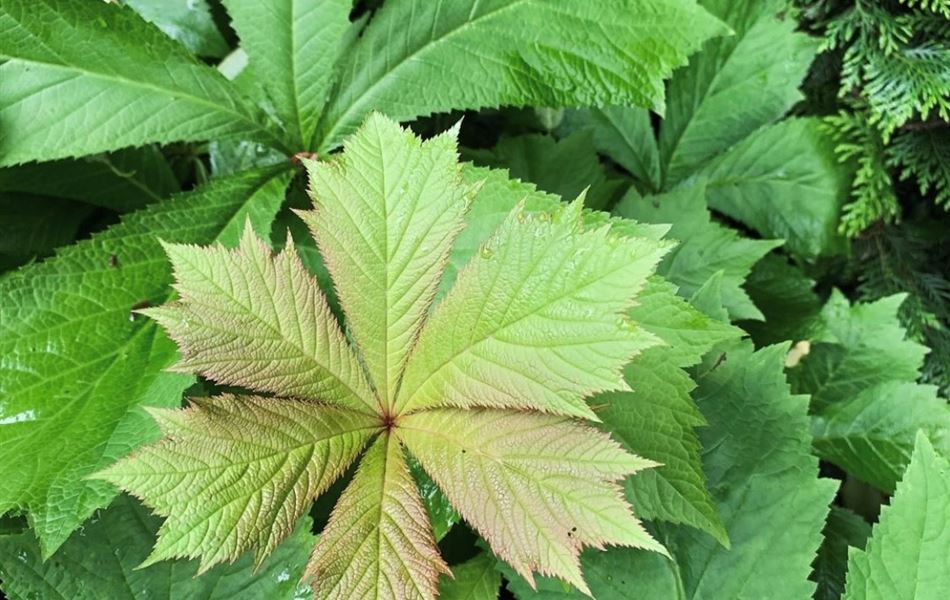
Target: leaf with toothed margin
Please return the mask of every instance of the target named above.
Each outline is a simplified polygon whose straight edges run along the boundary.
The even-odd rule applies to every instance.
[[[357,456],[374,430],[375,418],[350,410],[285,399],[225,395],[209,399],[193,399],[191,408],[183,410],[151,410],[152,416],[159,422],[166,440],[146,446],[94,476],[121,485],[158,513],[167,516],[154,549],[142,567],[169,558],[201,558],[199,574],[219,562],[236,560],[248,547],[253,548],[257,565],[285,538],[316,496],[326,490]]]
[[[535,569],[587,589],[577,560],[582,548],[621,545],[664,551],[642,528],[622,494],[621,479],[655,464],[630,454],[606,434],[574,420],[574,415],[597,419],[583,401],[590,393],[624,386],[619,370],[631,355],[657,341],[625,316],[668,244],[658,240],[664,230],[582,211],[580,200],[566,206],[544,195],[544,212],[511,211],[471,265],[463,270],[433,315],[431,306],[470,194],[498,207],[512,199],[501,174],[485,172],[492,183],[483,185],[459,170],[453,134],[422,143],[383,117],[372,117],[329,165],[310,165],[316,211],[306,215],[340,292],[342,309],[353,326],[345,338],[312,278],[302,270],[291,243],[275,256],[247,230],[237,249],[168,245],[182,298],[147,312],[165,325],[182,346],[182,367],[279,397],[229,396],[198,401],[194,409],[158,413],[167,434],[162,441],[144,448],[101,474],[169,515],[155,556],[200,556],[204,569],[253,548],[261,560],[315,495],[344,470],[368,438],[377,436],[337,505],[308,569],[318,598],[433,598],[445,566],[436,550],[430,519],[408,465],[417,462],[466,518],[526,577]],[[477,369],[488,403],[473,395],[465,408],[446,408],[430,402],[431,388],[412,402],[418,381],[408,374],[414,357],[424,352],[422,366],[443,356],[446,349]],[[460,491],[475,484],[454,461],[455,449],[468,454],[489,483],[503,480],[512,486],[480,485],[478,499],[492,502],[488,509]],[[489,345],[465,345],[463,337],[440,340],[452,319],[471,324],[470,306],[488,320],[471,326]],[[380,298],[353,297],[376,277]],[[511,506],[521,506],[506,524],[497,508]],[[385,340],[416,340],[410,352]],[[367,215],[347,224],[347,208]],[[486,289],[476,284],[485,276],[494,280]],[[548,506],[540,517],[527,507]],[[452,431],[455,437],[444,444],[440,436]]]

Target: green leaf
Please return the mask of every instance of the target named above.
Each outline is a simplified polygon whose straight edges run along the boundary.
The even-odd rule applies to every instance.
[[[950,407],[945,399],[938,397],[936,386],[920,385],[910,382],[889,381],[863,390],[851,398],[834,403],[816,415],[813,421],[814,447],[819,456],[839,466],[860,479],[888,492],[892,492],[911,456],[917,431],[923,430],[931,437],[938,448],[950,455]]]
[[[314,589],[317,598],[431,598],[435,596],[439,574],[449,572],[436,547],[428,517],[406,463],[400,443],[390,435],[384,434],[378,438],[365,455],[351,484],[347,487],[333,511],[328,525],[321,536],[307,574],[315,579]]]
[[[789,377],[797,392],[811,394],[812,411],[820,412],[832,404],[851,399],[866,389],[891,381],[915,382],[918,378],[927,348],[909,339],[897,316],[898,309],[905,298],[904,294],[893,295],[870,303],[851,304],[840,291],[835,290],[821,311],[818,322],[802,334],[811,340],[810,352],[797,367],[789,370]]]
[[[463,516],[520,575],[532,581],[532,570],[545,575],[558,575],[585,593],[589,592],[580,571],[578,555],[583,546],[610,544],[664,551],[639,524],[621,498],[618,480],[656,464],[630,455],[605,434],[559,416],[492,410],[437,409],[406,415],[397,433]]]
[[[360,349],[378,396],[389,406],[393,406],[402,372],[437,288],[453,240],[460,229],[472,191],[462,184],[456,153],[456,129],[423,143],[393,122],[374,113],[344,148],[343,159],[329,163],[309,163],[308,168],[316,211],[301,214],[318,243],[346,314],[347,326]]]
[[[496,600],[501,583],[501,576],[495,568],[495,561],[491,555],[483,552],[451,569],[452,578],[444,577],[440,580],[439,591],[439,597],[443,600]]]
[[[789,340],[797,341],[803,339],[803,333],[817,317],[821,309],[821,302],[814,289],[817,282],[805,275],[802,269],[790,263],[787,258],[776,252],[767,255],[754,266],[744,285],[756,306],[761,308],[765,316],[765,322],[754,322],[748,321],[742,324],[758,345],[767,345]]]
[[[782,117],[802,96],[798,90],[818,47],[818,41],[796,31],[796,19],[775,16],[786,6],[782,0],[705,0],[702,5],[733,28],[735,35],[710,40],[699,53],[691,57],[688,66],[677,71],[669,83],[668,107],[659,138],[659,148],[666,189],[688,177],[713,158],[761,127]]]
[[[732,546],[727,550],[706,534],[688,528],[661,526],[658,536],[671,551],[672,561],[658,555],[621,548],[583,554],[582,563],[593,594],[598,600],[626,600],[630,598],[677,598],[686,600],[737,598],[801,599],[810,597],[816,586],[807,580],[835,486],[834,481],[818,479],[817,461],[810,453],[806,398],[790,395],[782,372],[785,346],[772,346],[753,353],[750,343],[728,346],[728,360],[699,376],[695,397],[710,426],[699,431],[704,450],[703,465]],[[539,580],[537,593],[511,575],[509,587],[520,600],[539,598],[579,598],[552,580]]]
[[[591,135],[579,132],[559,140],[549,136],[535,134],[504,138],[492,150],[470,150],[464,152],[463,157],[483,166],[509,169],[510,177],[532,182],[540,189],[569,200],[577,197],[586,191],[585,204],[588,208],[603,209],[611,204],[624,182],[618,179],[609,179],[597,155]]]
[[[91,207],[53,198],[46,198],[20,194],[0,194],[0,271],[40,258],[50,255],[56,247],[70,243],[74,240],[82,223],[89,217],[92,211]]]
[[[180,191],[180,187],[168,163],[156,147],[147,146],[142,148],[126,149],[115,152],[76,159],[68,159],[38,164],[34,163],[0,169],[0,192],[17,192],[73,200],[122,212],[131,211]]]
[[[257,566],[290,534],[301,515],[307,511],[313,499],[328,488],[356,458],[376,428],[375,417],[351,410],[317,405],[303,401],[264,397],[223,395],[212,399],[194,399],[187,410],[151,410],[166,439],[159,443],[140,448],[131,455],[93,476],[111,482],[143,499],[156,513],[168,517],[159,531],[159,539],[144,566],[169,558],[200,558],[199,574],[219,562],[232,562],[249,549],[253,549]]]
[[[628,104],[663,108],[663,79],[676,67],[686,63],[686,57],[706,39],[724,32],[723,26],[690,0],[591,0],[581,3],[570,0],[458,0],[452,1],[398,0],[385,3],[376,13],[353,48],[343,59],[338,90],[328,104],[313,146],[321,152],[338,145],[374,109],[401,121],[436,112],[508,105],[566,106]]]
[[[919,433],[911,461],[889,505],[884,509],[865,550],[853,549],[849,551],[847,582],[843,598],[847,600],[870,599],[907,600],[922,598],[942,598],[950,589],[950,572],[947,561],[950,556],[950,528],[945,526],[950,519],[950,504],[946,501],[950,492],[950,465],[945,458],[937,454],[923,433]]]
[[[332,84],[335,72],[334,68],[343,48],[343,36],[350,25],[349,16],[353,0],[280,0],[263,3],[255,0],[224,0],[234,27],[240,37],[241,47],[249,55],[247,72],[253,79],[252,84],[260,86],[264,94],[273,104],[278,116],[291,137],[293,150],[306,151]]]
[[[625,238],[610,232],[608,226],[584,229],[579,201],[553,214],[515,210],[478,252],[477,257],[462,270],[456,282],[429,319],[408,362],[402,386],[405,390],[395,404],[398,411],[444,406],[479,406],[531,408],[553,413],[595,418],[582,398],[601,391],[626,388],[620,370],[635,355],[656,341],[619,316],[665,252],[664,246],[645,238]],[[494,371],[505,376],[487,376]]]
[[[183,598],[201,598],[207,600],[229,600],[235,598],[266,598],[270,600],[292,600],[296,598],[297,583],[303,571],[313,539],[309,518],[303,519],[292,535],[256,571],[250,556],[243,557],[232,565],[219,566],[196,578],[197,564],[192,561],[170,561],[144,568],[137,568],[151,551],[160,520],[127,495],[116,499],[110,507],[97,513],[82,530],[74,533],[53,558],[44,562],[37,541],[27,532],[12,536],[0,536],[0,573],[3,579],[2,589],[11,600],[38,598],[57,600],[109,599],[114,600],[177,600]]]
[[[788,251],[808,257],[836,253],[845,249],[844,240],[837,232],[839,215],[847,193],[847,184],[819,121],[812,119],[789,119],[778,124],[760,129],[708,163],[698,174],[708,179],[707,193],[710,207],[744,223],[766,237],[785,239]]]
[[[722,292],[725,306],[733,319],[763,319],[762,314],[749,298],[742,286],[754,263],[782,242],[747,239],[739,236],[736,232],[713,221],[705,203],[705,185],[701,182],[690,187],[681,188],[663,195],[644,197],[629,192],[615,208],[615,214],[647,223],[673,223],[668,237],[682,241],[665,258],[658,271],[679,287],[680,294],[689,297],[718,272],[722,271]]]
[[[695,385],[683,368],[695,365],[714,345],[739,336],[739,330],[708,318],[676,296],[674,286],[662,281],[651,281],[638,297],[638,305],[630,311],[631,318],[666,344],[648,349],[626,367],[624,375],[632,391],[601,394],[591,402],[604,407],[597,412],[606,429],[636,454],[656,461],[661,465],[627,481],[626,489],[639,514],[645,518],[690,525],[707,532],[722,543],[728,545],[727,535],[706,487],[699,454],[699,442],[694,429],[707,423],[689,396]]]
[[[649,111],[642,108],[618,106],[572,111],[568,115],[568,129],[591,132],[597,150],[608,156],[628,171],[652,192],[659,192],[661,185],[661,179],[658,147],[652,125]]]
[[[146,20],[153,23],[167,35],[176,40],[192,52],[200,56],[220,58],[229,52],[229,46],[214,22],[207,0],[121,0],[122,3],[130,7]]]
[[[823,541],[813,566],[812,580],[818,584],[814,600],[839,600],[844,590],[848,561],[849,547],[863,549],[871,532],[871,525],[858,515],[844,508],[832,505],[823,533]]]
[[[217,180],[211,185],[157,204],[126,218],[124,222],[65,250],[50,260],[21,269],[0,280],[0,295],[4,300],[0,315],[0,395],[4,400],[0,417],[0,511],[26,511],[47,557],[97,508],[106,506],[116,493],[107,483],[84,479],[86,475],[103,468],[138,445],[153,438],[158,431],[138,406],[173,406],[179,404],[181,392],[192,378],[159,372],[173,362],[176,348],[153,325],[131,313],[133,308],[167,299],[171,273],[156,235],[173,242],[208,242],[228,231],[233,221],[243,224],[247,214],[265,216],[257,207],[269,205],[271,217],[280,205],[287,176],[283,169],[266,169]]]
[[[156,320],[177,343],[184,357],[174,366],[176,371],[201,374],[220,384],[241,386],[290,398],[308,398],[373,414],[376,403],[356,356],[349,346],[317,283],[306,271],[291,244],[273,258],[269,247],[256,237],[249,222],[239,246],[231,251],[220,245],[208,248],[166,243],[165,248],[174,268],[175,284],[180,300],[141,312]]]
[[[73,2],[69,0],[3,0],[0,5],[0,78],[5,82],[0,94],[0,167],[36,160],[49,160],[156,142],[190,141],[233,136],[250,137],[281,147],[280,141],[268,130],[258,110],[246,102],[218,72],[194,59],[186,50],[129,9],[104,2]]]

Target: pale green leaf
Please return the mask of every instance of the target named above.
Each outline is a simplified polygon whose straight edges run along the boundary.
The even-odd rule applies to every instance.
[[[577,133],[558,140],[550,136],[535,134],[504,138],[491,150],[466,150],[462,157],[479,165],[507,169],[510,177],[534,183],[540,189],[568,200],[574,199],[585,192],[585,206],[594,209],[602,209],[611,204],[624,184],[619,178],[609,179],[597,155],[590,133]]]
[[[436,597],[438,574],[450,572],[438,553],[425,509],[422,504],[406,463],[400,443],[389,434],[382,434],[366,453],[354,478],[341,497],[317,545],[308,573],[314,580],[313,586],[317,597],[345,600],[353,598],[385,598],[429,600]]]
[[[612,106],[603,108],[572,111],[567,117],[569,129],[587,131],[591,133],[597,150],[608,156],[628,171],[652,192],[658,192],[661,187],[661,180],[658,147],[648,110],[635,107]]]
[[[193,561],[168,561],[142,569],[138,567],[151,551],[161,520],[129,496],[119,496],[108,509],[96,513],[83,529],[74,533],[51,560],[43,561],[39,546],[31,534],[26,532],[13,536],[0,536],[0,570],[3,592],[12,600],[174,600],[199,598],[203,600],[232,600],[236,598],[265,598],[269,600],[301,600],[296,591],[313,543],[310,518],[304,518],[290,537],[255,571],[251,556],[245,556],[231,565],[220,565],[197,577],[197,563]]]
[[[100,1],[76,2],[69,0],[2,0],[0,7],[0,75],[5,84],[0,89],[0,166],[100,152],[153,142],[191,141],[234,136],[251,137],[281,148],[281,143],[268,128],[260,111],[245,101],[227,80],[212,68],[202,64],[177,43],[128,8]]]
[[[439,591],[439,599],[444,600],[496,600],[501,584],[501,577],[495,566],[496,562],[492,556],[483,552],[465,562],[455,566],[451,570],[451,578],[445,576],[440,580]]]
[[[604,427],[636,454],[657,462],[661,465],[626,481],[627,491],[641,517],[688,525],[704,530],[724,544],[728,544],[726,533],[705,484],[695,428],[707,424],[688,394],[696,386],[683,369],[695,364],[716,344],[739,336],[739,330],[706,317],[675,295],[675,287],[663,281],[651,281],[638,297],[638,305],[630,311],[631,318],[646,330],[660,338],[665,344],[645,351],[627,366],[624,375],[632,391],[602,394],[593,399]]]
[[[392,407],[402,372],[437,288],[454,237],[461,228],[471,192],[462,182],[456,154],[455,130],[423,142],[388,119],[374,114],[346,144],[341,161],[308,164],[315,211],[300,214],[312,231],[331,274],[346,315],[347,326],[359,348],[379,398]]]
[[[608,225],[584,229],[579,201],[553,214],[534,214],[516,208],[460,274],[456,282],[425,325],[407,366],[396,408],[400,411],[439,406],[480,406],[533,408],[554,413],[593,417],[583,398],[597,392],[626,388],[620,370],[635,354],[656,343],[622,315],[667,248],[648,238],[626,238],[611,232]]]
[[[252,84],[260,86],[264,95],[272,102],[297,151],[307,150],[334,78],[334,66],[343,48],[343,37],[350,24],[349,15],[353,2],[348,0],[225,0],[225,5],[240,39],[241,46],[248,56],[248,66],[245,73],[253,78]]]
[[[762,314],[749,298],[742,286],[754,263],[782,242],[749,239],[739,236],[737,232],[713,221],[705,203],[705,185],[701,182],[692,186],[678,189],[663,195],[644,197],[629,192],[614,210],[617,215],[648,223],[672,223],[669,237],[680,242],[665,258],[657,271],[679,287],[679,292],[686,297],[691,296],[717,272],[722,271],[722,293],[725,306],[733,319],[762,319]]]
[[[521,576],[532,581],[534,572],[562,577],[580,590],[589,592],[580,570],[578,555],[584,546],[622,545],[664,551],[645,531],[620,496],[619,479],[656,464],[629,454],[607,435],[563,417],[498,410],[437,409],[402,416],[396,432],[462,515],[489,543],[496,554],[512,565]]]
[[[698,174],[708,180],[707,193],[709,206],[751,227],[765,237],[785,239],[788,251],[810,257],[838,252],[844,249],[844,238],[838,235],[838,217],[847,193],[847,183],[818,120],[810,119],[789,119],[778,124],[760,129],[708,163]]]
[[[219,562],[232,562],[247,550],[253,549],[258,566],[292,530],[315,497],[327,489],[346,469],[378,427],[374,416],[304,401],[248,396],[221,395],[212,399],[193,399],[190,409],[151,411],[163,430],[165,440],[141,448],[93,477],[109,481],[141,498],[157,513],[168,517],[159,531],[159,539],[145,565],[169,558],[201,558],[199,573]]]
[[[919,433],[911,461],[889,505],[884,508],[866,549],[850,549],[849,554],[847,582],[843,599],[848,600],[908,600],[945,598],[950,592],[950,513],[950,466],[947,459],[937,454],[924,434]]]
[[[786,7],[782,0],[705,0],[702,5],[730,26],[736,34],[708,41],[702,50],[691,57],[688,66],[677,71],[669,83],[668,106],[659,137],[659,145],[665,187],[669,188],[688,177],[710,160],[761,127],[782,117],[802,96],[798,89],[817,50],[819,41],[796,31],[797,21],[792,18],[776,16]]]
[[[247,215],[260,213],[256,208],[269,206],[271,218],[281,203],[287,176],[283,168],[247,172],[165,201],[126,218],[123,223],[72,246],[47,261],[24,268],[0,280],[0,357],[0,441],[0,513],[12,511],[26,512],[47,557],[96,509],[107,505],[116,493],[107,483],[83,479],[153,437],[158,431],[138,405],[175,406],[192,378],[159,372],[175,360],[175,348],[153,324],[130,312],[144,303],[161,303],[169,295],[170,270],[156,234],[170,241],[206,243],[221,235],[233,220],[243,224]]]
[[[862,480],[888,492],[892,492],[911,456],[917,432],[924,430],[938,448],[950,455],[950,407],[945,399],[937,397],[937,387],[909,382],[889,381],[860,391],[852,397],[830,405],[814,417],[812,429],[815,449],[819,456],[837,465]]]
[[[287,397],[302,398],[344,406],[370,413],[376,409],[376,403],[356,356],[348,344],[317,283],[306,271],[291,244],[274,256],[248,225],[237,249],[229,250],[220,245],[208,248],[183,245],[165,245],[174,269],[175,289],[182,298],[172,303],[141,311],[159,323],[178,344],[183,356],[174,368],[178,371],[199,373],[221,384],[238,385]]]
[[[400,121],[436,112],[508,105],[564,106],[630,104],[663,108],[663,79],[705,40],[726,30],[691,0],[451,0],[389,0],[376,12],[355,46],[343,59],[338,91],[328,104],[313,146],[322,152],[337,145],[375,109]]]

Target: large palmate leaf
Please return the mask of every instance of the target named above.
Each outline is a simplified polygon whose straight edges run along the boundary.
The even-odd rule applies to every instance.
[[[52,559],[44,561],[38,544],[29,532],[0,537],[0,575],[3,593],[12,600],[46,599],[55,600],[173,600],[197,598],[205,600],[231,600],[237,598],[266,598],[270,600],[299,600],[298,581],[304,569],[313,540],[309,518],[302,519],[292,536],[256,569],[249,555],[231,565],[220,565],[196,578],[197,561],[167,561],[144,568],[138,568],[151,551],[161,521],[136,501],[126,496],[119,496],[109,508],[96,513],[83,529],[74,533]]]
[[[945,526],[950,519],[950,466],[946,458],[936,453],[924,434],[920,433],[917,437],[913,456],[889,506],[883,508],[879,523],[875,527],[865,550],[853,549],[849,550],[847,582],[843,598],[847,600],[880,599],[908,600],[922,598],[943,598],[950,592],[950,527]]]
[[[704,449],[704,470],[731,543],[728,550],[708,535],[690,529],[660,526],[658,536],[670,550],[672,559],[620,548],[601,553],[586,552],[581,559],[594,597],[600,600],[654,599],[761,598],[796,600],[811,597],[816,585],[807,580],[836,484],[817,478],[817,461],[810,453],[806,397],[791,395],[781,369],[787,346],[772,346],[753,353],[751,344],[741,343],[725,347],[729,359],[698,375],[699,386],[694,395],[710,426],[699,430]],[[540,580],[537,593],[508,570],[509,586],[520,600],[580,598],[553,580]]]
[[[253,549],[259,562],[284,538],[310,501],[346,469],[370,437],[376,437],[332,512],[308,570],[318,598],[434,598],[445,566],[436,549],[429,518],[405,457],[408,450],[460,512],[524,578],[536,570],[587,590],[577,557],[584,548],[620,545],[664,551],[642,528],[621,493],[620,480],[655,463],[632,455],[607,435],[571,418],[593,415],[583,399],[594,392],[624,387],[619,371],[628,358],[656,340],[623,315],[666,248],[656,229],[583,214],[579,201],[541,214],[516,205],[429,316],[443,268],[473,189],[459,170],[453,133],[423,143],[384,117],[374,116],[346,143],[342,157],[309,166],[315,211],[305,214],[338,290],[351,335],[344,339],[314,280],[303,270],[291,244],[272,256],[248,228],[237,250],[167,244],[181,298],[148,311],[179,341],[184,357],[178,368],[202,372],[220,381],[294,398],[230,395],[200,400],[189,410],[156,412],[166,438],[140,449],[99,475],[135,494],[167,517],[151,560],[177,556],[200,557],[202,570]],[[479,188],[478,195],[500,191],[496,184]]]
[[[0,511],[26,511],[47,557],[97,508],[107,505],[115,493],[107,483],[84,479],[158,433],[151,422],[138,406],[177,406],[190,377],[159,372],[175,360],[175,346],[150,323],[130,311],[145,304],[161,302],[169,296],[170,270],[156,235],[176,242],[207,242],[217,238],[233,243],[247,217],[264,232],[282,200],[287,174],[282,168],[249,171],[158,204],[127,218],[123,223],[70,247],[46,262],[26,267],[0,280],[0,294],[4,299],[0,314],[0,411]]]
[[[241,40],[241,47],[248,55],[248,73],[262,88],[263,95],[272,102],[294,148],[304,150],[311,138],[334,79],[334,66],[343,48],[343,36],[350,24],[349,16],[353,0],[281,0],[265,2],[254,0],[225,0],[225,5]]]
[[[257,109],[245,101],[217,71],[196,61],[185,49],[127,8],[104,2],[72,2],[68,0],[3,0],[0,5],[0,78],[5,82],[0,93],[0,166],[93,153],[152,142],[210,139],[241,135],[280,145],[274,134],[270,133]]]
[[[350,53],[342,60],[338,91],[328,103],[313,146],[320,151],[334,147],[375,109],[401,120],[457,108],[476,108],[510,105],[562,106],[628,104],[663,108],[663,79],[705,40],[726,30],[691,0],[589,0],[581,3],[570,0],[398,0],[385,3],[376,13]]]
[[[705,184],[700,182],[692,186],[681,188],[663,195],[643,197],[631,190],[615,208],[615,214],[649,223],[673,223],[669,236],[682,242],[666,256],[659,269],[660,273],[677,285],[681,294],[688,297],[694,294],[716,273],[722,272],[722,292],[724,304],[732,319],[763,319],[762,315],[741,286],[755,263],[782,242],[749,239],[739,236],[737,232],[713,221],[705,204]]]

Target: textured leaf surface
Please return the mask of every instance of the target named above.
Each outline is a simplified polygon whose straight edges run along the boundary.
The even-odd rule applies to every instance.
[[[871,532],[871,525],[858,515],[842,507],[832,506],[823,533],[823,540],[813,567],[812,579],[817,585],[815,600],[839,600],[844,590],[848,561],[849,547],[863,549]]]
[[[749,298],[742,285],[756,261],[781,243],[776,241],[754,240],[741,237],[733,230],[712,221],[705,203],[705,185],[701,182],[689,187],[681,188],[666,194],[642,198],[637,193],[628,193],[615,209],[615,214],[647,223],[672,223],[669,237],[681,242],[665,258],[657,271],[679,287],[679,292],[687,298],[692,295],[715,274],[722,271],[722,293],[725,306],[733,319],[762,319],[762,314]]]
[[[325,150],[339,144],[373,110],[379,110],[400,121],[436,112],[508,105],[564,106],[630,104],[663,108],[663,78],[709,37],[725,33],[723,26],[690,0],[591,0],[580,3],[569,0],[456,0],[450,1],[399,0],[386,3],[374,16],[351,53],[343,59],[339,92],[331,100],[318,130],[316,148]]]
[[[534,183],[540,189],[559,196],[567,200],[571,200],[586,192],[584,200],[586,207],[594,209],[602,209],[611,203],[624,183],[618,179],[608,180],[607,174],[597,155],[592,136],[588,133],[577,133],[558,140],[550,136],[535,134],[504,138],[491,150],[468,150],[462,157],[483,166],[508,169],[510,177]]]
[[[131,9],[104,2],[73,2],[69,0],[2,0],[0,6],[0,77],[5,82],[0,94],[0,166],[88,154],[148,143],[219,138],[238,135],[280,145],[264,124],[263,117],[215,70],[198,62],[183,47],[134,13]]]
[[[378,396],[392,407],[402,371],[436,291],[454,236],[460,230],[470,194],[460,179],[454,131],[423,142],[386,118],[374,114],[346,144],[343,159],[330,163],[311,163],[309,168],[315,211],[301,214],[316,238],[345,311],[348,328],[359,347]]]
[[[42,258],[52,254],[55,248],[74,241],[82,223],[88,219],[93,211],[91,207],[57,199],[32,196],[24,194],[12,194],[0,193],[0,272],[38,258]]]
[[[238,385],[287,397],[303,398],[358,409],[371,414],[376,404],[357,358],[348,344],[317,283],[306,271],[291,244],[274,257],[248,224],[238,248],[231,250],[219,245],[207,248],[184,245],[165,245],[174,269],[175,289],[181,296],[179,301],[142,311],[163,326],[177,343],[183,356],[174,369],[184,372],[198,372],[221,384]]]
[[[268,223],[282,201],[286,177],[282,169],[250,171],[158,204],[127,218],[123,223],[63,251],[54,258],[22,269],[0,280],[0,297],[5,298],[0,313],[0,456],[0,511],[26,511],[47,557],[97,508],[106,506],[116,493],[109,485],[83,477],[106,466],[157,433],[150,419],[136,407],[140,405],[175,406],[191,378],[159,372],[175,359],[175,347],[145,318],[135,318],[130,311],[144,302],[161,302],[169,294],[170,270],[156,235],[171,241],[205,243],[227,234],[233,221],[243,224],[248,215],[256,225]]]
[[[802,97],[798,89],[818,48],[818,41],[796,31],[796,19],[775,16],[786,6],[782,0],[705,0],[702,5],[730,26],[736,34],[708,41],[702,50],[690,58],[689,65],[677,71],[669,83],[668,106],[659,140],[659,149],[667,188],[683,180],[711,159],[764,125],[780,118]]]
[[[308,572],[314,579],[314,589],[318,598],[369,598],[430,599],[436,597],[438,574],[450,572],[439,555],[425,509],[405,461],[401,444],[388,433],[379,437],[363,458],[356,475],[341,497],[326,528],[321,536]]]
[[[129,496],[121,496],[107,509],[96,514],[81,531],[75,532],[51,560],[43,561],[37,542],[29,533],[0,537],[0,574],[3,592],[12,600],[46,599],[53,600],[176,600],[183,598],[209,600],[230,600],[236,598],[264,598],[276,600],[298,600],[297,589],[314,539],[309,531],[310,519],[304,518],[291,536],[255,571],[251,556],[245,556],[231,565],[220,565],[196,578],[197,563],[193,561],[168,561],[141,569],[137,568],[151,551],[161,521]]]
[[[334,67],[343,47],[343,36],[350,24],[349,15],[353,0],[280,0],[265,2],[253,0],[225,0],[225,5],[240,39],[241,47],[248,55],[247,73],[253,77],[253,83],[261,87],[265,96],[272,101],[285,129],[290,132],[295,150],[306,151],[333,81]]]
[[[492,556],[486,553],[479,554],[465,562],[452,568],[452,578],[444,577],[440,580],[439,595],[440,600],[497,600],[501,583],[501,577],[495,566],[496,562]]]
[[[606,435],[562,417],[501,410],[478,410],[439,409],[403,416],[398,434],[462,515],[491,545],[494,552],[513,566],[522,577],[532,580],[532,570],[546,575],[559,575],[582,591],[588,591],[580,570],[578,555],[583,546],[602,548],[606,543],[664,551],[640,525],[621,496],[618,480],[655,464],[628,454]]]
[[[707,424],[688,394],[696,387],[684,369],[694,365],[715,345],[739,335],[739,330],[708,318],[676,295],[674,285],[653,279],[638,297],[638,305],[630,311],[631,318],[666,344],[648,349],[625,368],[624,376],[632,391],[601,394],[591,402],[604,407],[597,412],[607,430],[636,454],[659,462],[660,466],[628,479],[625,487],[640,517],[685,524],[707,531],[723,544],[728,544],[725,530],[707,489],[700,459],[700,450],[695,428]]]
[[[837,234],[839,214],[847,192],[847,183],[818,121],[809,119],[791,119],[759,130],[707,164],[699,173],[708,179],[707,193],[710,207],[744,223],[766,237],[785,239],[788,251],[809,257],[841,251],[844,247],[843,238]]]
[[[865,550],[853,549],[849,551],[847,583],[844,596],[844,600],[877,599],[909,600],[923,598],[942,598],[950,594],[950,523],[950,465],[945,458],[938,454],[922,432],[918,435],[913,456],[889,506],[883,508],[880,519]]]
[[[224,395],[209,399],[195,399],[187,410],[151,411],[165,434],[164,441],[140,448],[126,458],[95,475],[131,492],[160,514],[168,517],[160,530],[158,541],[146,564],[170,558],[201,558],[200,573],[219,562],[233,561],[246,551],[253,548],[257,565],[293,530],[295,524],[316,496],[326,490],[354,459],[377,428],[374,416],[302,401],[260,397]]]
[[[457,281],[426,324],[407,367],[397,408],[406,410],[449,405],[535,408],[543,411],[587,417],[594,416],[582,399],[595,392],[625,388],[620,371],[633,355],[654,343],[652,339],[620,316],[663,254],[666,248],[647,238],[624,238],[610,232],[608,226],[584,230],[581,220],[581,204],[577,202],[551,215],[514,211],[459,275]]]
[[[602,553],[585,553],[582,563],[597,600],[653,599],[760,598],[796,600],[811,597],[816,585],[807,580],[835,488],[834,482],[817,478],[817,461],[810,453],[806,397],[790,395],[782,370],[786,346],[772,346],[753,353],[750,343],[729,345],[727,361],[697,377],[699,386],[694,395],[710,426],[699,430],[704,450],[703,463],[712,493],[732,543],[728,550],[705,533],[681,527],[659,526],[658,538],[669,548],[675,563],[653,554],[614,548]],[[563,592],[556,593],[555,582],[539,581],[539,588],[546,591],[535,595],[525,583],[514,580],[510,585],[519,599],[573,597]]]

